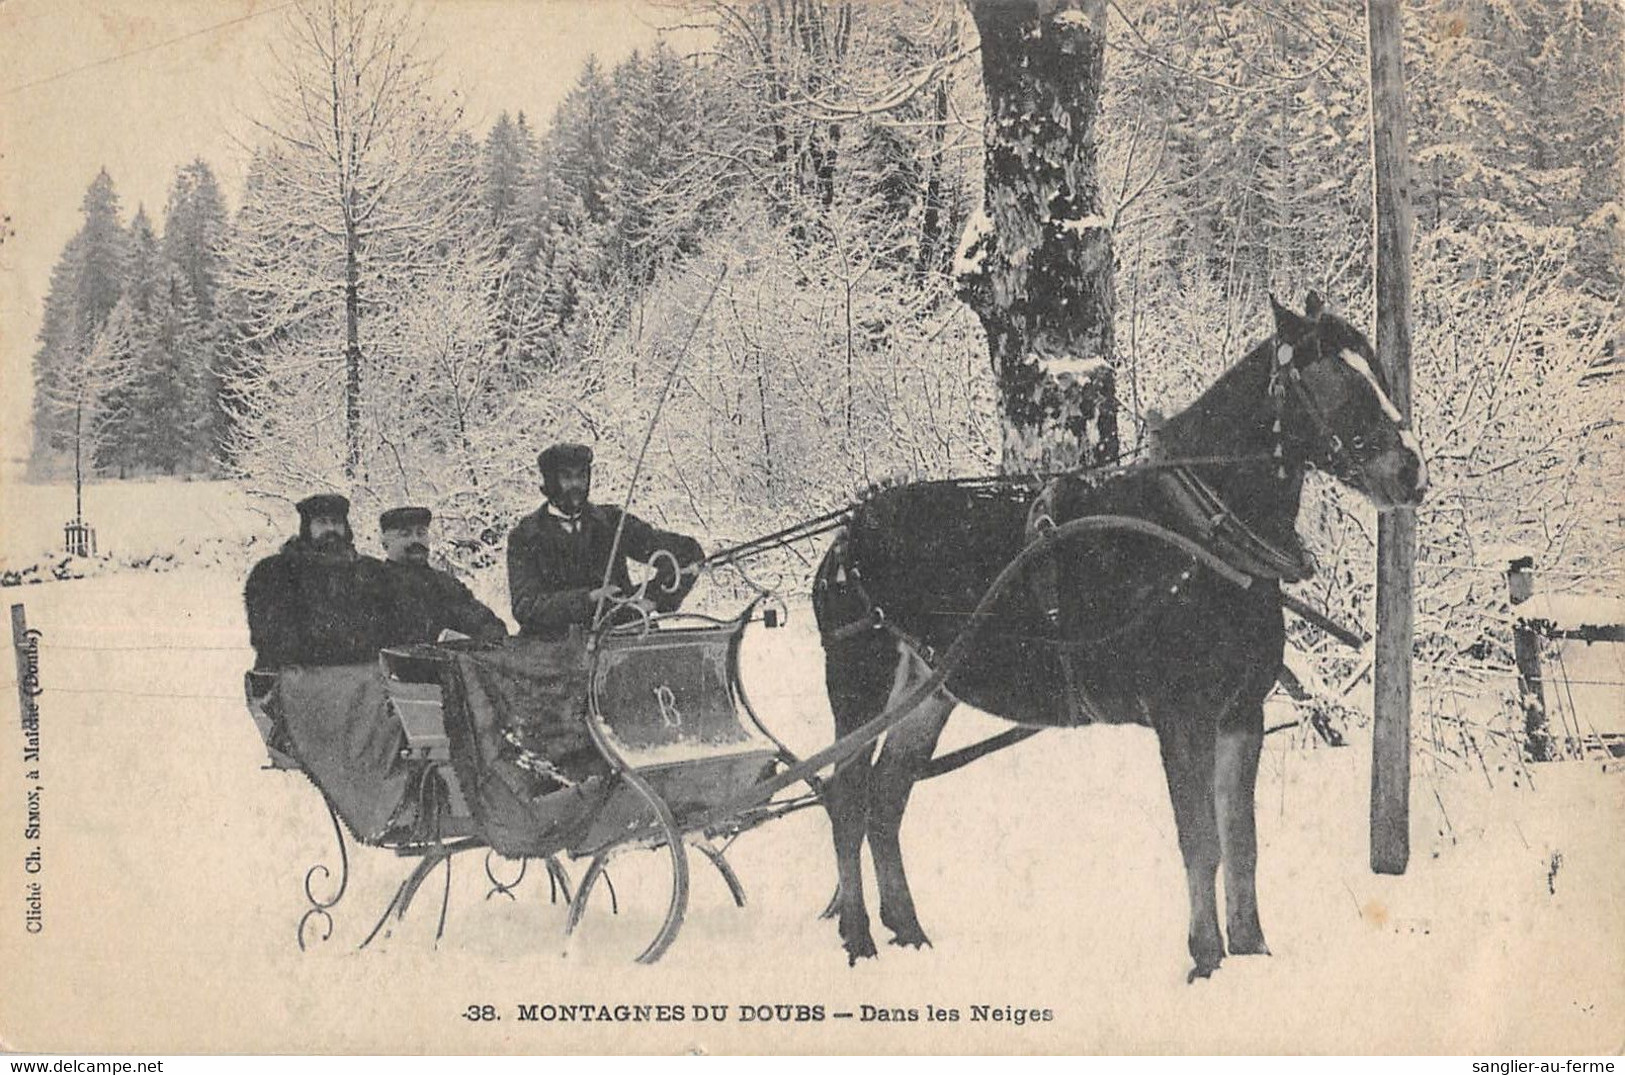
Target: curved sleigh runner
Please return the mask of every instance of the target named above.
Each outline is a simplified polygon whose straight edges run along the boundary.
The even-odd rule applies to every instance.
[[[683,922],[690,886],[688,847],[696,848],[716,867],[737,907],[746,904],[743,886],[714,839],[728,839],[771,818],[816,801],[811,795],[712,822],[710,815],[718,807],[797,763],[797,759],[766,729],[750,705],[739,679],[739,652],[745,627],[755,618],[757,602],[731,622],[694,614],[676,613],[601,631],[593,641],[586,724],[596,747],[612,768],[614,787],[574,854],[592,854],[592,861],[572,904],[565,932],[573,935],[609,859],[623,851],[639,847],[666,850],[671,869],[669,906],[657,934],[636,960],[654,963],[674,941]]]

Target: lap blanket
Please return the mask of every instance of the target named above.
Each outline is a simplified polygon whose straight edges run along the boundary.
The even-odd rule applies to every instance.
[[[290,668],[280,673],[268,704],[281,720],[291,742],[292,752],[353,834],[362,843],[375,843],[384,835],[405,797],[410,777],[408,764],[400,757],[406,741],[399,723],[389,711],[386,685],[376,662],[368,665]]]
[[[490,649],[443,651],[449,664],[443,668],[444,715],[456,772],[488,842],[500,853],[513,858],[553,854],[572,845],[585,831],[609,792],[608,766],[594,746],[585,719],[588,666],[584,640],[576,636],[560,642],[519,637]]]
[[[594,746],[584,720],[588,670],[584,642],[574,637],[566,641],[515,639],[495,647],[471,650],[425,646],[418,655],[439,667],[444,719],[455,770],[481,835],[500,853],[513,858],[549,855],[572,846],[586,831],[611,790],[608,766]],[[402,759],[407,737],[389,706],[388,688],[379,665],[289,668],[280,673],[266,707],[285,728],[291,752],[358,842],[374,845],[400,833],[404,824],[424,821],[402,805],[423,775],[422,764]]]

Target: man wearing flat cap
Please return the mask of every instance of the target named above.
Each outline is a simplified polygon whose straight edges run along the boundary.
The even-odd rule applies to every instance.
[[[276,671],[289,666],[321,666],[375,662],[380,648],[386,643],[391,606],[382,562],[357,553],[348,520],[349,501],[335,494],[316,494],[297,503],[301,529],[279,552],[255,564],[245,585],[245,601],[256,670]]]
[[[590,504],[592,450],[583,444],[559,443],[541,452],[537,459],[546,500],[541,508],[522,519],[509,535],[507,559],[513,613],[524,635],[560,636],[572,625],[590,626],[601,600],[631,596],[632,590],[626,557],[656,566],[656,576],[646,590],[655,611],[675,611],[692,586],[694,574],[680,571],[704,560],[703,548],[693,538],[656,528],[617,507]],[[663,549],[671,558],[656,555]]]
[[[509,634],[501,618],[477,600],[469,589],[452,575],[429,564],[429,530],[433,516],[429,508],[412,506],[391,508],[380,515],[381,540],[386,554],[385,572],[393,605],[390,627],[391,645],[435,641],[448,630],[482,641],[499,641]]]

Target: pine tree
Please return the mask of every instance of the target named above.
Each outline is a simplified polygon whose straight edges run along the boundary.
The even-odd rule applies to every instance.
[[[506,225],[517,216],[530,176],[534,147],[525,145],[522,113],[518,124],[504,110],[493,125],[484,142],[484,199],[491,221],[499,226]]]
[[[146,410],[148,371],[147,341],[150,335],[155,293],[159,290],[164,269],[162,250],[144,206],[139,206],[129,228],[123,301],[128,313],[128,327],[119,344],[125,349],[118,359],[130,370],[130,381],[111,390],[104,404],[110,417],[94,449],[93,461],[98,470],[113,472],[123,478],[147,465],[143,449],[153,423],[165,419]]]
[[[691,187],[684,174],[684,166],[701,143],[699,107],[693,77],[676,54],[662,42],[646,58],[636,54],[615,69],[617,107],[615,136],[611,151],[612,258],[620,277],[647,286],[657,268],[695,251],[697,238],[714,215],[715,192]]]
[[[206,458],[207,439],[202,435],[212,416],[200,377],[205,368],[196,361],[201,349],[201,335],[194,313],[198,306],[186,274],[179,267],[163,262],[154,290],[138,357],[140,375],[138,397],[143,419],[143,435],[138,443],[139,455],[145,466],[169,475],[195,468]]]
[[[64,450],[77,453],[82,464],[88,464],[93,453],[85,450],[84,423],[75,419],[72,409],[64,409],[63,400],[76,398],[82,413],[82,395],[87,385],[105,385],[107,378],[86,375],[82,368],[124,291],[128,271],[129,239],[121,223],[119,202],[111,177],[103,168],[91,183],[80,205],[85,222],[67,245],[53,272],[34,362],[34,470],[45,468],[51,455]]]

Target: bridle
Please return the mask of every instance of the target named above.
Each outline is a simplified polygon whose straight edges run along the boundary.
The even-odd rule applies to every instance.
[[[1282,340],[1278,332],[1273,339],[1274,346],[1268,388],[1275,412],[1272,430],[1274,441],[1271,454],[1275,461],[1278,479],[1285,480],[1287,476],[1284,454],[1284,418],[1287,394],[1291,391],[1324,438],[1327,448],[1326,470],[1345,483],[1356,484],[1355,476],[1362,473],[1371,456],[1365,437],[1355,436],[1347,445],[1335,430],[1326,412],[1303,379],[1294,343]],[[1304,369],[1326,360],[1322,349],[1321,326],[1318,318],[1309,333],[1298,341],[1300,345],[1313,340],[1315,354],[1301,365]],[[1318,467],[1314,459],[1305,458],[1308,467]]]

